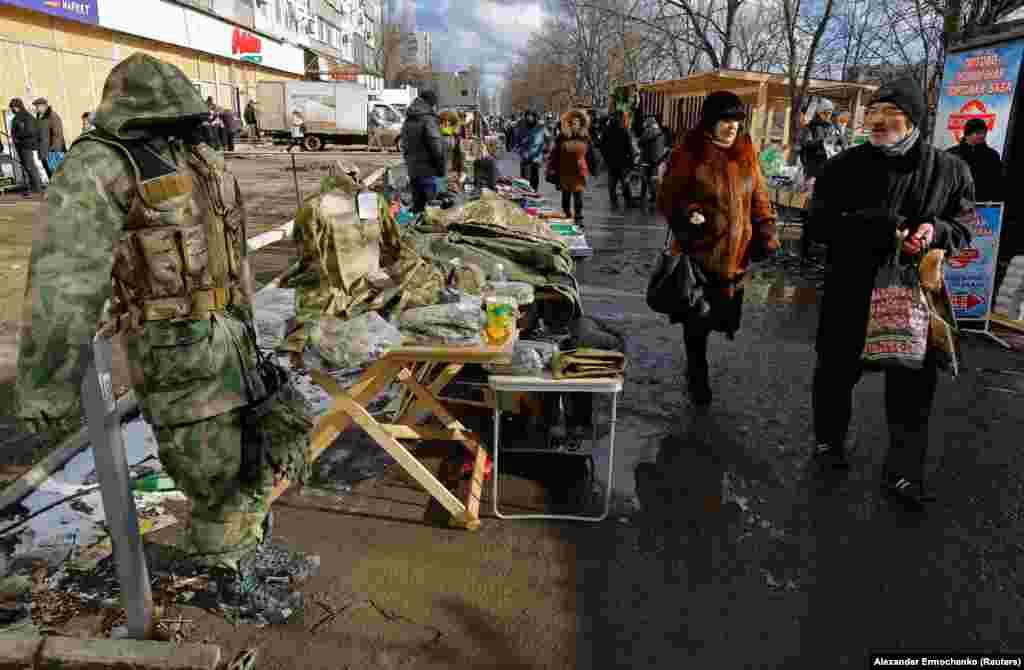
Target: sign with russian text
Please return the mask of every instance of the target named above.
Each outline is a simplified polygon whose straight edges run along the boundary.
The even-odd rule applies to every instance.
[[[945,280],[957,320],[985,320],[989,317],[992,301],[999,240],[1002,222],[1003,208],[1001,204],[981,204],[977,207],[971,245],[955,256],[948,258],[948,264],[945,268]]]
[[[1024,40],[1017,40],[1000,46],[980,48],[947,55],[938,105],[934,139],[935,147],[945,149],[958,145],[963,135],[963,128],[970,119],[981,119],[988,129],[987,144],[1003,155],[1014,94],[1020,72]]]
[[[91,24],[98,24],[98,0],[0,0],[0,4],[7,4],[26,9],[45,13],[65,19]]]

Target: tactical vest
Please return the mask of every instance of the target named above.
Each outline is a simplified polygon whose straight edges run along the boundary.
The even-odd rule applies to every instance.
[[[115,243],[112,275],[114,288],[111,314],[116,330],[138,330],[143,322],[201,320],[230,306],[249,304],[248,277],[243,277],[242,260],[246,252],[245,214],[237,179],[214,160],[206,146],[185,146],[183,159],[177,164],[147,144],[122,142],[100,133],[91,133],[85,140],[98,141],[116,148],[127,157],[135,174],[135,184],[121,238]]]

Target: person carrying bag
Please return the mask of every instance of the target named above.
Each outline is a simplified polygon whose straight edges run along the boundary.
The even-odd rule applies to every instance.
[[[924,466],[928,448],[929,423],[940,367],[958,371],[955,320],[941,277],[942,256],[951,257],[970,242],[975,213],[973,180],[965,163],[927,144],[919,131],[927,116],[926,98],[914,79],[902,79],[883,86],[872,97],[866,110],[865,127],[870,130],[870,142],[851,148],[827,162],[816,183],[809,210],[811,237],[828,246],[828,264],[816,343],[817,359],[813,380],[812,403],[815,439],[814,460],[822,470],[847,470],[846,440],[852,413],[852,392],[865,371],[881,370],[885,376],[885,409],[890,438],[881,484],[883,492],[917,509],[933,497],[924,488]]]
[[[776,215],[772,207],[750,135],[741,128],[747,114],[741,100],[731,92],[715,91],[704,100],[699,123],[671,153],[666,174],[657,195],[657,212],[671,227],[673,259],[663,255],[648,294],[651,308],[670,315],[670,322],[682,324],[687,358],[688,393],[695,406],[707,406],[713,398],[709,381],[708,344],[711,332],[722,332],[732,340],[740,327],[743,298],[742,282],[750,263],[765,259],[778,249],[775,227]]]

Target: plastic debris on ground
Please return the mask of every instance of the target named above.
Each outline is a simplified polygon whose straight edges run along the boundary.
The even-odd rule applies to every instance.
[[[238,573],[208,569],[172,547],[147,543],[145,549],[156,605],[186,604],[218,613],[233,622],[262,625],[283,623],[303,607],[303,595],[296,590],[306,579],[319,574],[320,560],[318,556],[308,556],[271,542],[260,547],[240,562]],[[53,590],[63,594],[65,615],[48,623],[60,625],[70,619],[69,612],[103,610],[118,612],[120,589],[114,559],[108,556],[87,573],[60,569],[47,579]],[[106,627],[110,629],[118,623],[113,616]]]
[[[296,309],[296,289],[291,289],[272,287],[266,287],[256,293],[253,300],[254,321],[260,348],[270,350],[277,348],[284,340],[295,317]]]
[[[30,517],[49,505],[93,487],[97,487],[94,491],[59,505],[32,518],[3,538],[3,551],[15,559],[36,551],[69,553],[101,542],[107,536],[103,526],[105,517],[95,469],[95,462],[92,449],[86,449],[66,464],[64,468],[50,476],[37,490],[24,499],[13,515],[6,515],[4,526]],[[157,456],[158,448],[151,428],[141,417],[122,425],[122,434],[130,470],[129,476],[136,479],[163,472]],[[183,497],[173,490],[148,493],[136,492],[136,503],[141,516],[149,515],[155,517],[164,513],[160,503],[170,497]]]

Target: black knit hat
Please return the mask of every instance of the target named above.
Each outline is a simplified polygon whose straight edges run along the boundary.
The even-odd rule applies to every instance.
[[[720,120],[742,120],[746,118],[746,113],[742,102],[739,97],[729,91],[716,91],[707,96],[702,104],[700,126],[706,130],[712,129]]]
[[[986,133],[988,132],[988,126],[984,120],[977,118],[972,118],[965,123],[963,130],[963,134],[965,137],[979,132]]]
[[[913,78],[903,78],[891,82],[881,87],[872,98],[869,104],[890,103],[895,105],[909,116],[915,127],[921,127],[926,116],[926,104],[924,95],[918,83]]]

